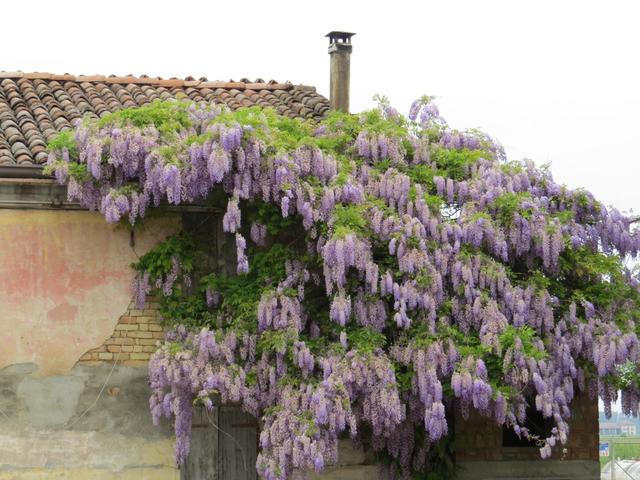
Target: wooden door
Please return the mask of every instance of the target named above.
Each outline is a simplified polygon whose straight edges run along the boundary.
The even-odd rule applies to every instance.
[[[203,407],[195,407],[194,411],[190,450],[189,456],[180,468],[181,480],[257,480],[256,466],[258,436],[257,423],[255,418],[242,412],[240,408],[231,406],[216,407],[212,412],[207,412]]]
[[[218,480],[257,480],[256,466],[258,435],[257,423],[255,418],[243,412],[237,407],[220,407],[220,429],[218,433],[219,457],[219,468],[220,476]]]

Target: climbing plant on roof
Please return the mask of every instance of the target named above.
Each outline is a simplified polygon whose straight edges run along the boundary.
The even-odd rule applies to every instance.
[[[628,258],[637,256],[640,237],[630,218],[599,203],[589,192],[558,185],[548,171],[528,162],[508,161],[499,145],[480,131],[457,131],[448,125],[429,96],[414,102],[407,118],[401,115],[382,98],[379,108],[355,115],[334,112],[321,122],[287,118],[257,107],[233,111],[214,105],[166,101],[79,122],[73,132],[64,132],[51,143],[47,171],[67,185],[69,198],[103,214],[107,222],[138,224],[151,208],[205,201],[215,195],[224,199],[223,229],[236,242],[236,275],[213,270],[195,279],[199,288],[192,296],[186,293],[193,274],[193,244],[187,231],[153,248],[136,263],[135,297],[141,306],[152,291],[161,294],[164,320],[173,326],[150,362],[151,412],[155,421],[164,416],[174,419],[177,462],[183,462],[188,454],[192,409],[198,403],[211,410],[214,402],[234,402],[262,421],[256,470],[267,479],[287,479],[294,469],[319,471],[338,460],[337,441],[342,434],[369,443],[391,478],[422,478],[440,467],[437,453],[450,432],[450,412],[457,407],[465,417],[472,409],[525,437],[532,436],[525,426],[527,401],[556,425],[547,438],[534,438],[544,458],[568,439],[572,400],[578,392],[602,398],[608,409],[621,390],[623,412],[637,414],[640,298],[637,278],[625,267]]]

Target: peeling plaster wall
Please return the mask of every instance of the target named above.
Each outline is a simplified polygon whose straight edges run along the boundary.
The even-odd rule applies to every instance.
[[[112,365],[91,366],[79,364],[66,374],[37,378],[32,376],[38,367],[30,362],[10,366],[0,371],[0,407],[10,418],[4,419],[0,431],[0,480],[47,479],[51,478],[78,479],[179,479],[179,472],[173,460],[173,437],[169,424],[157,427],[152,424],[148,406],[149,392],[146,367],[117,366],[112,370]],[[96,404],[95,401],[104,384],[104,391]]]
[[[111,335],[119,317],[125,312],[131,299],[130,284],[133,277],[129,264],[159,240],[163,239],[178,226],[178,217],[172,217],[149,222],[136,234],[134,250],[130,245],[129,230],[108,225],[100,214],[90,212],[7,210],[0,210],[0,313],[0,368],[12,364],[29,362],[38,365],[38,370],[33,374],[41,376],[67,373],[80,357],[89,350],[100,345]]]
[[[133,275],[130,264],[157,242],[178,229],[181,218],[176,215],[148,221],[137,229],[133,249],[129,230],[108,225],[98,213],[76,211],[0,210],[0,382],[0,480],[47,479],[179,479],[173,456],[174,437],[169,426],[153,427],[148,407],[149,390],[147,366],[77,362],[84,354],[101,345],[112,336],[121,316],[127,311],[131,300],[130,286]]]

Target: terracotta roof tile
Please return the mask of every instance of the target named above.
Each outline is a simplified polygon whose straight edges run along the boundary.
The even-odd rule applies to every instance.
[[[310,87],[294,85],[260,78],[253,80],[243,78],[238,81],[211,81],[206,78],[165,79],[143,75],[136,77],[131,75],[121,76],[53,74],[40,72],[30,73],[0,71],[0,166],[30,166],[43,164],[47,159],[46,145],[59,131],[72,128],[74,121],[86,115],[97,117],[125,108],[144,105],[158,99],[180,98],[224,104],[233,109],[257,105],[274,108],[277,112],[290,117],[323,118],[329,110],[329,101]]]

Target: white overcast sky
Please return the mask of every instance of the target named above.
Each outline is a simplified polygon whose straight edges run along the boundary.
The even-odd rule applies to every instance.
[[[312,85],[328,97],[329,61],[325,34],[332,29],[356,32],[352,57],[352,112],[372,107],[375,93],[387,95],[398,109],[406,113],[412,100],[424,94],[436,95],[443,114],[455,128],[480,127],[503,143],[511,159],[532,158],[539,164],[550,163],[556,179],[573,187],[586,187],[600,199],[623,210],[640,210],[636,187],[640,171],[639,119],[640,99],[640,3],[632,1],[407,1],[397,0],[375,1],[217,1],[50,1],[19,0],[2,3],[0,70],[45,71],[56,73],[159,75],[165,77],[205,76],[212,80],[260,78]]]

